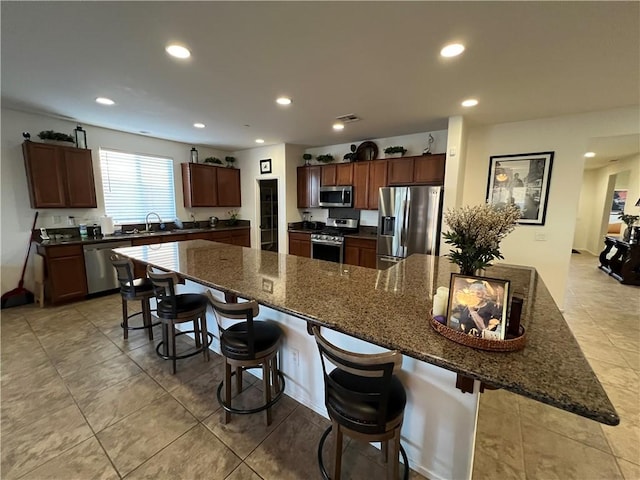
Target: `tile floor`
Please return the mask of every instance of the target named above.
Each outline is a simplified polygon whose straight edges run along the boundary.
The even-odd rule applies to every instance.
[[[208,364],[199,356],[179,362],[177,375],[170,375],[170,366],[155,355],[152,345],[141,332],[132,332],[127,343],[121,339],[119,294],[56,308],[38,309],[32,306],[2,310],[1,329],[1,408],[1,478],[6,479],[178,479],[320,479],[315,458],[317,441],[328,424],[325,419],[285,396],[274,409],[274,421],[269,428],[254,416],[234,417],[229,425],[222,425],[214,392],[220,378],[220,358],[214,355]],[[622,419],[619,427],[608,427],[503,391],[482,394],[474,469],[474,479],[640,479],[640,304],[638,287],[625,287],[596,269],[597,258],[586,254],[573,255],[566,304],[566,317]],[[349,441],[345,450],[344,478],[372,480],[385,477],[377,450]],[[261,395],[260,386],[248,375],[241,401],[250,402]],[[411,479],[424,478],[412,472]]]

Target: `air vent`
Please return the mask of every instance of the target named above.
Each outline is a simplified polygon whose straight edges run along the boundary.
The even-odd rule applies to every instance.
[[[359,117],[354,114],[347,114],[335,118],[342,123],[350,123],[362,120]]]

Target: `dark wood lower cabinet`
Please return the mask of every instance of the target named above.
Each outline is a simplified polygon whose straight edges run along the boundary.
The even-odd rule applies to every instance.
[[[310,241],[311,233],[289,232],[289,254],[299,256],[310,258],[311,256],[311,239]]]
[[[376,268],[377,260],[377,239],[371,239],[355,238],[345,237],[345,247],[344,263],[347,264],[360,266],[370,268]]]
[[[46,292],[48,300],[53,304],[58,304],[80,299],[83,299],[87,294],[87,285],[86,280],[83,249],[81,245],[74,245],[54,246],[45,248],[39,245],[36,250],[45,257]]]

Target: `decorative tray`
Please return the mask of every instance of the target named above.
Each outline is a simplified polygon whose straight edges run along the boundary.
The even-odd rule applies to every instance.
[[[437,332],[449,339],[457,343],[474,348],[487,351],[508,352],[520,350],[524,348],[526,343],[526,333],[522,324],[519,328],[519,336],[502,340],[485,339],[466,334],[455,330],[440,322],[431,315],[431,325]]]

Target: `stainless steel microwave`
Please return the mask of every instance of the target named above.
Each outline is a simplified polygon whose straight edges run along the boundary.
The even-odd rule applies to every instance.
[[[353,203],[353,186],[327,186],[325,187],[320,187],[319,198],[319,203],[320,207],[352,207]]]

